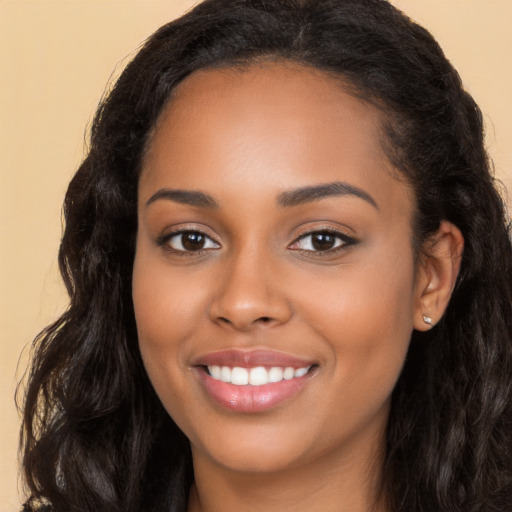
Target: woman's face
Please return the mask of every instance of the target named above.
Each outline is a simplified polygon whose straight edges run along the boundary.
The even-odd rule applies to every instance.
[[[323,73],[287,63],[262,63],[243,69],[221,69],[196,72],[180,84],[158,123],[145,158],[139,186],[139,224],[133,279],[133,296],[141,354],[151,382],[167,411],[191,441],[195,462],[202,460],[240,471],[274,471],[323,460],[350,460],[351,455],[374,458],[383,441],[391,394],[403,364],[412,331],[418,291],[412,244],[413,193],[388,162],[381,147],[380,115],[374,108],[348,94],[341,83]]]

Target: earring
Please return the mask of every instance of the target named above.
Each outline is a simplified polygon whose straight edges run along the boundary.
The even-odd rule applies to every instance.
[[[431,325],[432,325],[432,318],[426,315],[422,315],[423,320],[426,324]]]

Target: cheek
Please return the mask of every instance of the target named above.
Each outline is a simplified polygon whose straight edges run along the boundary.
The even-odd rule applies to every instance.
[[[180,381],[176,377],[186,370],[186,361],[189,340],[193,338],[201,317],[204,313],[207,298],[204,293],[205,287],[194,286],[179,270],[170,268],[165,262],[151,256],[148,250],[143,247],[138,247],[134,264],[132,293],[140,352],[148,375],[157,393],[164,404],[174,401],[182,393]]]
[[[305,322],[314,327],[327,348],[332,365],[326,364],[331,370],[335,378],[343,382],[344,389],[357,396],[375,397],[376,404],[390,394],[400,373],[408,348],[413,328],[413,294],[414,272],[412,255],[405,250],[402,256],[395,253],[395,258],[382,258],[366,265],[348,265],[330,279],[317,281],[314,295],[304,299],[300,309],[303,313]]]
[[[132,294],[140,343],[147,343],[168,345],[177,339],[187,338],[193,331],[199,316],[203,314],[204,304],[207,300],[205,287],[197,286],[197,282],[192,282],[187,273],[181,269],[168,265],[163,259],[157,258],[151,254],[151,250],[142,245],[136,252],[133,274]]]

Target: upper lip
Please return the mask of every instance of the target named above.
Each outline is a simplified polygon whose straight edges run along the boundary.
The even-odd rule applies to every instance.
[[[310,361],[288,354],[272,350],[264,349],[254,349],[248,350],[232,349],[213,352],[197,357],[193,362],[193,366],[213,366],[244,367],[248,368],[260,366],[271,367],[283,367],[302,368],[314,365],[314,362]]]

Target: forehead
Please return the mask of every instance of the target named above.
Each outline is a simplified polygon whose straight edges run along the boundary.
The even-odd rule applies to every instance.
[[[392,177],[397,175],[382,150],[382,112],[354,95],[346,82],[327,73],[295,63],[266,61],[243,67],[201,70],[190,75],[177,87],[158,120],[148,146],[141,178],[141,190],[145,185],[201,188],[206,179],[211,187],[225,189],[228,183],[238,182],[253,183],[256,195],[256,183],[265,184],[267,188],[285,189],[342,180],[363,188],[370,186],[391,197],[402,184]]]
[[[255,103],[263,115],[273,112],[287,113],[291,120],[294,116],[290,114],[310,114],[317,111],[320,116],[329,112],[334,116],[342,114],[341,103],[350,103],[350,108],[357,110],[371,124],[380,120],[380,113],[367,103],[356,97],[358,92],[355,87],[340,76],[298,63],[284,60],[278,61],[260,60],[242,66],[213,68],[196,71],[184,79],[173,91],[171,100],[163,112],[175,115],[181,111],[185,105],[190,112],[213,108],[218,103],[229,101],[231,107],[228,113],[254,114],[251,108]]]
[[[374,107],[350,94],[348,84],[341,79],[316,69],[287,61],[275,62],[262,61],[245,66],[196,71],[183,80],[174,90],[153,131],[153,143],[159,134],[177,136],[179,131],[184,137],[192,136],[200,143],[210,139],[216,143],[215,134],[222,133],[219,137],[231,136],[233,141],[240,140],[241,124],[245,133],[253,136],[256,143],[257,129],[266,132],[266,139],[277,141],[285,135],[290,145],[294,140],[307,139],[309,148],[321,150],[323,139],[328,144],[332,138],[343,138],[347,145],[364,132],[367,151],[381,153],[381,113]],[[335,130],[340,120],[352,125],[344,134]],[[326,132],[330,132],[333,136],[325,140]],[[155,144],[149,144],[150,151]]]

